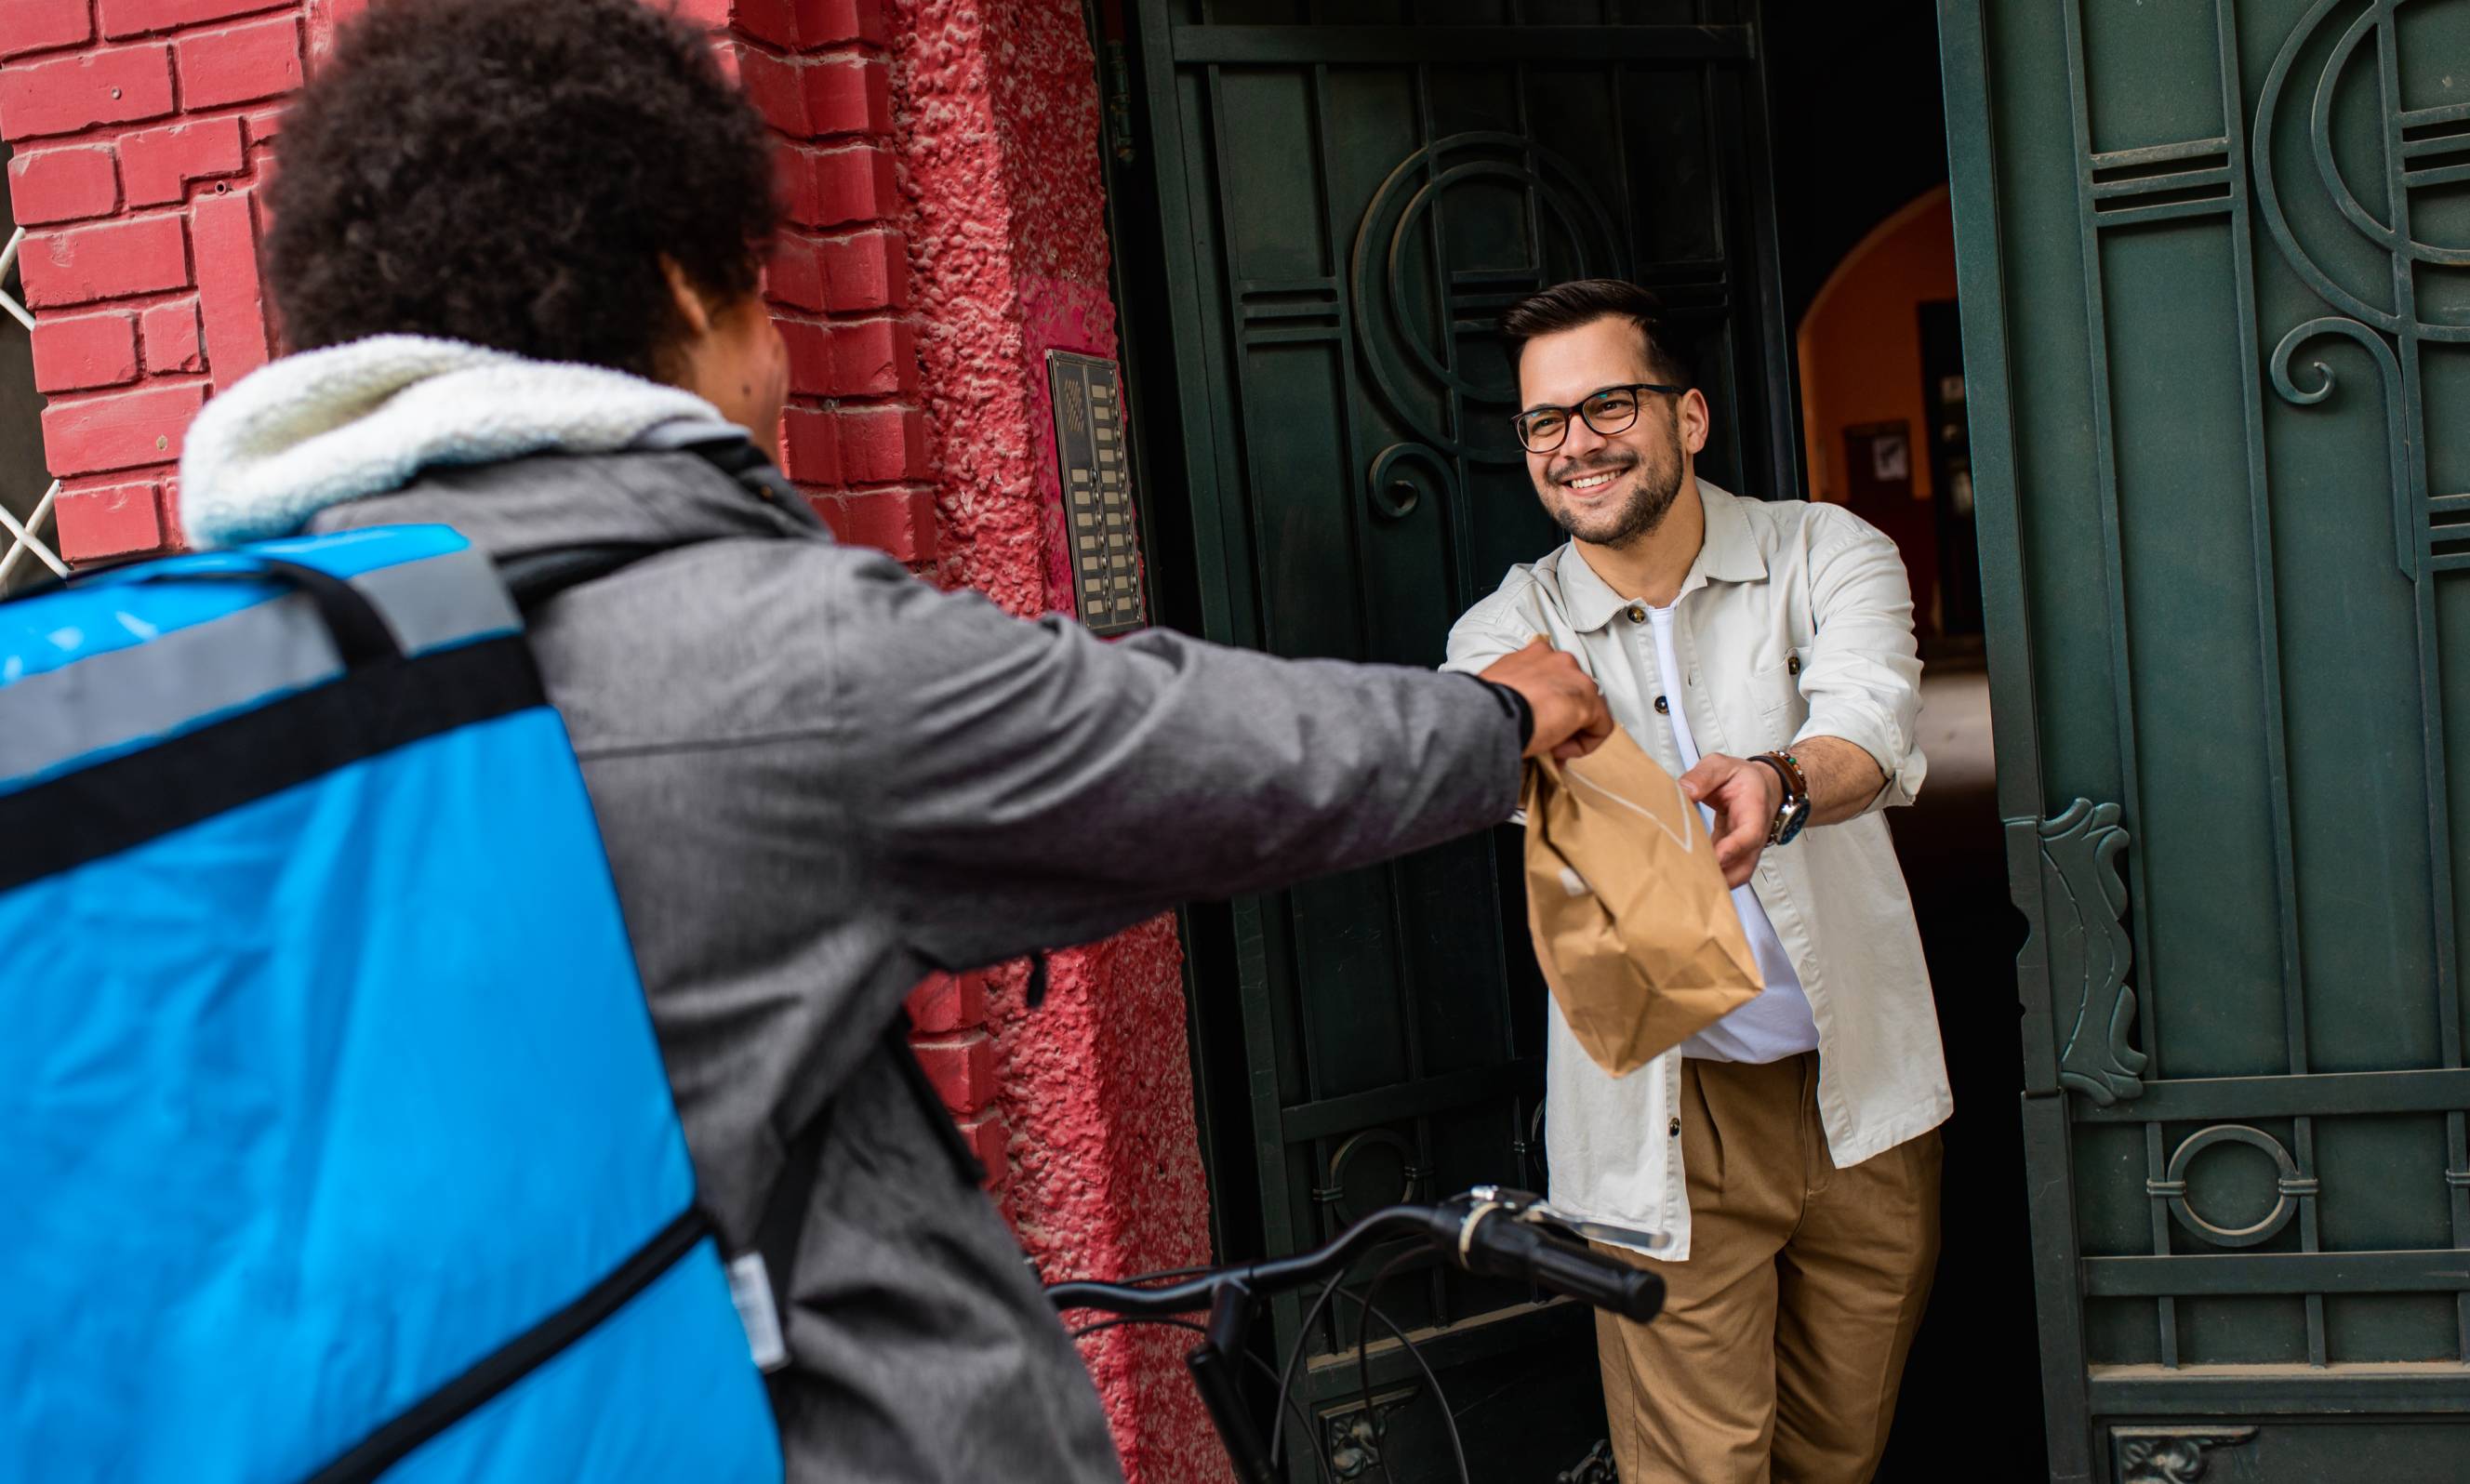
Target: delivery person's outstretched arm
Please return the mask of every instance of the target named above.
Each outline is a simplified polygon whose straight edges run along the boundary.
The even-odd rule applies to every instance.
[[[1484,682],[1516,691],[1527,706],[1528,725],[1525,754],[1530,758],[1548,754],[1562,758],[1581,757],[1604,742],[1615,726],[1599,689],[1572,658],[1555,650],[1539,635],[1523,647],[1501,657],[1482,672]]]
[[[939,593],[887,561],[867,570],[830,632],[832,708],[845,722],[850,816],[893,890],[920,904],[912,940],[934,961],[961,967],[1100,936],[1181,901],[1258,891],[1402,854],[1503,821],[1516,805],[1522,748],[1516,707],[1483,683],[1414,668],[1281,660],[1153,631],[1108,644],[1063,619],[1023,624],[975,595]],[[1594,744],[1609,726],[1599,695],[1566,657],[1541,651],[1506,660],[1498,680],[1518,690],[1533,717],[1532,750]]]

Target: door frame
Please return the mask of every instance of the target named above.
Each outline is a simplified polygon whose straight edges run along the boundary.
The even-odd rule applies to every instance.
[[[1989,666],[1999,812],[2006,843],[2010,896],[2031,928],[2017,962],[2022,1060],[2021,1107],[2032,1232],[2030,1261],[2042,1350],[2042,1384],[2052,1484],[2087,1484],[2095,1478],[2068,1097],[2060,1081],[2043,925],[2048,919],[2040,889],[2041,767],[2009,367],[2008,332],[1982,0],[1938,0],[1949,172],[1986,651]]]
[[[1403,64],[1421,59],[1387,28],[1240,27],[1178,43],[1169,0],[1123,4],[1134,161],[1109,151],[1106,160],[1125,329],[1134,435],[1148,476],[1141,509],[1159,620],[1218,641],[1261,646],[1248,514],[1239,492],[1224,487],[1243,468],[1235,369],[1206,336],[1176,334],[1178,308],[1210,304],[1202,287],[1218,273],[1212,222],[1194,204],[1193,151],[1177,96],[1179,66],[1284,60],[1279,48],[1309,29],[1344,56]],[[1727,244],[1736,254],[1729,311],[1749,332],[1736,336],[1735,358],[1757,356],[1762,364],[1733,371],[1731,383],[1757,394],[1731,410],[1740,460],[1770,498],[1806,499],[1797,368],[1789,350],[1775,208],[1766,84],[1759,38],[1767,22],[1762,0],[1742,0],[1737,20],[1724,25],[1451,28],[1483,30],[1502,59],[1604,60],[1606,33],[1623,32],[1613,51],[1644,59],[1724,60],[1739,67],[1729,97],[1712,92],[1706,107],[1738,126],[1709,129],[1719,176],[1735,183],[1720,198]],[[1258,1112],[1259,1070],[1276,1067],[1280,1041],[1259,902],[1199,905],[1185,912],[1185,976],[1200,1129],[1219,1255],[1228,1259],[1262,1257],[1264,1241],[1280,1246],[1300,1217],[1287,1189],[1288,1131]],[[1454,1338],[1473,1355],[1510,1339],[1500,1325],[1461,1325]],[[1374,1355],[1376,1386],[1411,1374],[1406,1356]],[[1531,1316],[1584,1338],[1583,1313]],[[1292,1334],[1302,1304],[1283,1301],[1276,1329]],[[1108,66],[1103,17],[1097,28],[1101,70]]]

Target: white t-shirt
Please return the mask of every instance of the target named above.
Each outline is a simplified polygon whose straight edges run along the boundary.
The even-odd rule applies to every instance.
[[[1683,1057],[1744,1063],[1768,1063],[1818,1048],[1819,1038],[1812,1012],[1794,967],[1753,887],[1744,883],[1731,893],[1765,986],[1762,994],[1678,1047]],[[1684,769],[1695,766],[1701,757],[1679,698],[1685,693],[1673,638],[1675,607],[1649,608],[1664,695],[1672,698],[1667,717]],[[1713,811],[1701,807],[1712,830]]]

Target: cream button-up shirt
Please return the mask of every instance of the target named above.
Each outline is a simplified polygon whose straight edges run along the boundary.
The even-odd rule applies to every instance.
[[[1765,849],[1751,882],[1800,978],[1819,1033],[1819,1109],[1834,1165],[1845,1169],[1937,1126],[1952,1110],[1932,994],[1906,886],[1880,809],[1914,800],[1927,766],[1916,741],[1920,672],[1908,583],[1899,549],[1880,532],[1836,505],[1742,499],[1699,479],[1706,538],[1678,595],[1674,641],[1684,679],[1678,705],[1701,751],[1745,757],[1819,735],[1846,739],[1872,754],[1887,780],[1866,812],[1849,822],[1807,828],[1792,845]],[[1548,1009],[1547,1145],[1552,1201],[1580,1217],[1663,1235],[1657,1257],[1678,1261],[1689,1255],[1689,1225],[1678,1133],[1680,1054],[1671,1053],[1615,1079],[1588,1059],[1555,1008]],[[1475,673],[1540,634],[1574,657],[1603,690],[1613,718],[1670,773],[1683,773],[1669,722],[1654,708],[1664,687],[1647,611],[1599,578],[1571,544],[1519,568],[1452,628],[1445,668]]]

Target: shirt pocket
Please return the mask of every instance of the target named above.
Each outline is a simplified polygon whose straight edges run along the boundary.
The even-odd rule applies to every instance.
[[[1753,693],[1760,713],[1759,726],[1760,741],[1764,750],[1783,749],[1797,734],[1808,716],[1808,704],[1801,689],[1801,679],[1809,660],[1808,646],[1797,646],[1787,650],[1784,658],[1755,672]]]

